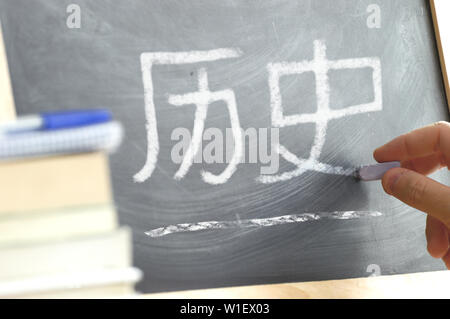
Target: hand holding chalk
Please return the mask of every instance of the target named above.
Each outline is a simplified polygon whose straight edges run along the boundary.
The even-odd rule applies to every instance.
[[[389,194],[409,205],[428,214],[426,232],[429,253],[436,258],[442,258],[446,265],[450,270],[450,252],[449,248],[450,222],[450,187],[437,182],[425,176],[439,169],[445,167],[450,168],[450,124],[446,122],[439,123],[422,128],[396,138],[383,146],[375,150],[374,157],[378,162],[401,161],[403,167],[390,169],[382,178],[382,184],[385,191]]]

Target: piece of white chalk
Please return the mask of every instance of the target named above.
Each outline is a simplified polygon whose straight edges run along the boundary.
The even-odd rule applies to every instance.
[[[393,168],[399,167],[401,166],[400,162],[387,162],[385,163],[381,163],[372,165],[364,166],[361,167],[355,171],[355,177],[360,180],[365,181],[370,181],[381,180],[385,173],[389,170]]]

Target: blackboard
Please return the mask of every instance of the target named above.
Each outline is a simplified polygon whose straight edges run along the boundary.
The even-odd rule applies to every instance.
[[[149,292],[255,284],[334,279],[440,270],[445,266],[427,255],[424,232],[425,216],[384,194],[380,183],[358,183],[349,175],[352,167],[373,162],[372,151],[395,136],[436,121],[449,119],[428,3],[420,0],[220,1],[131,0],[127,1],[0,0],[0,11],[18,114],[27,114],[45,110],[107,106],[124,125],[126,137],[119,151],[111,157],[112,177],[116,202],[121,223],[133,227],[134,263],[146,274],[138,290]],[[202,148],[192,147],[192,162],[188,150],[180,154],[181,135],[193,134],[192,141],[204,140]],[[442,182],[449,182],[446,173],[433,175]],[[250,135],[239,149],[243,130]]]

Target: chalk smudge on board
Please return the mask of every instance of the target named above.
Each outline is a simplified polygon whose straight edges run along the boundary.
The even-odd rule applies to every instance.
[[[382,216],[382,213],[374,211],[337,211],[333,212],[328,212],[306,213],[280,216],[268,218],[227,221],[210,221],[194,223],[187,223],[172,225],[151,230],[145,232],[146,235],[153,238],[166,236],[172,234],[186,232],[194,232],[208,230],[228,229],[237,228],[256,228],[269,227],[286,224],[299,223],[322,220],[322,219],[337,220],[349,220],[362,218],[377,217]]]

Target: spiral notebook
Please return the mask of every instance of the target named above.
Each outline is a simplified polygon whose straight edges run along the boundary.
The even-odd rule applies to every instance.
[[[48,131],[36,131],[12,135],[8,135],[0,136],[0,160],[15,159],[27,157],[34,157],[96,151],[102,151],[113,152],[120,144],[123,137],[123,129],[120,123],[112,121],[107,123],[68,129]]]

